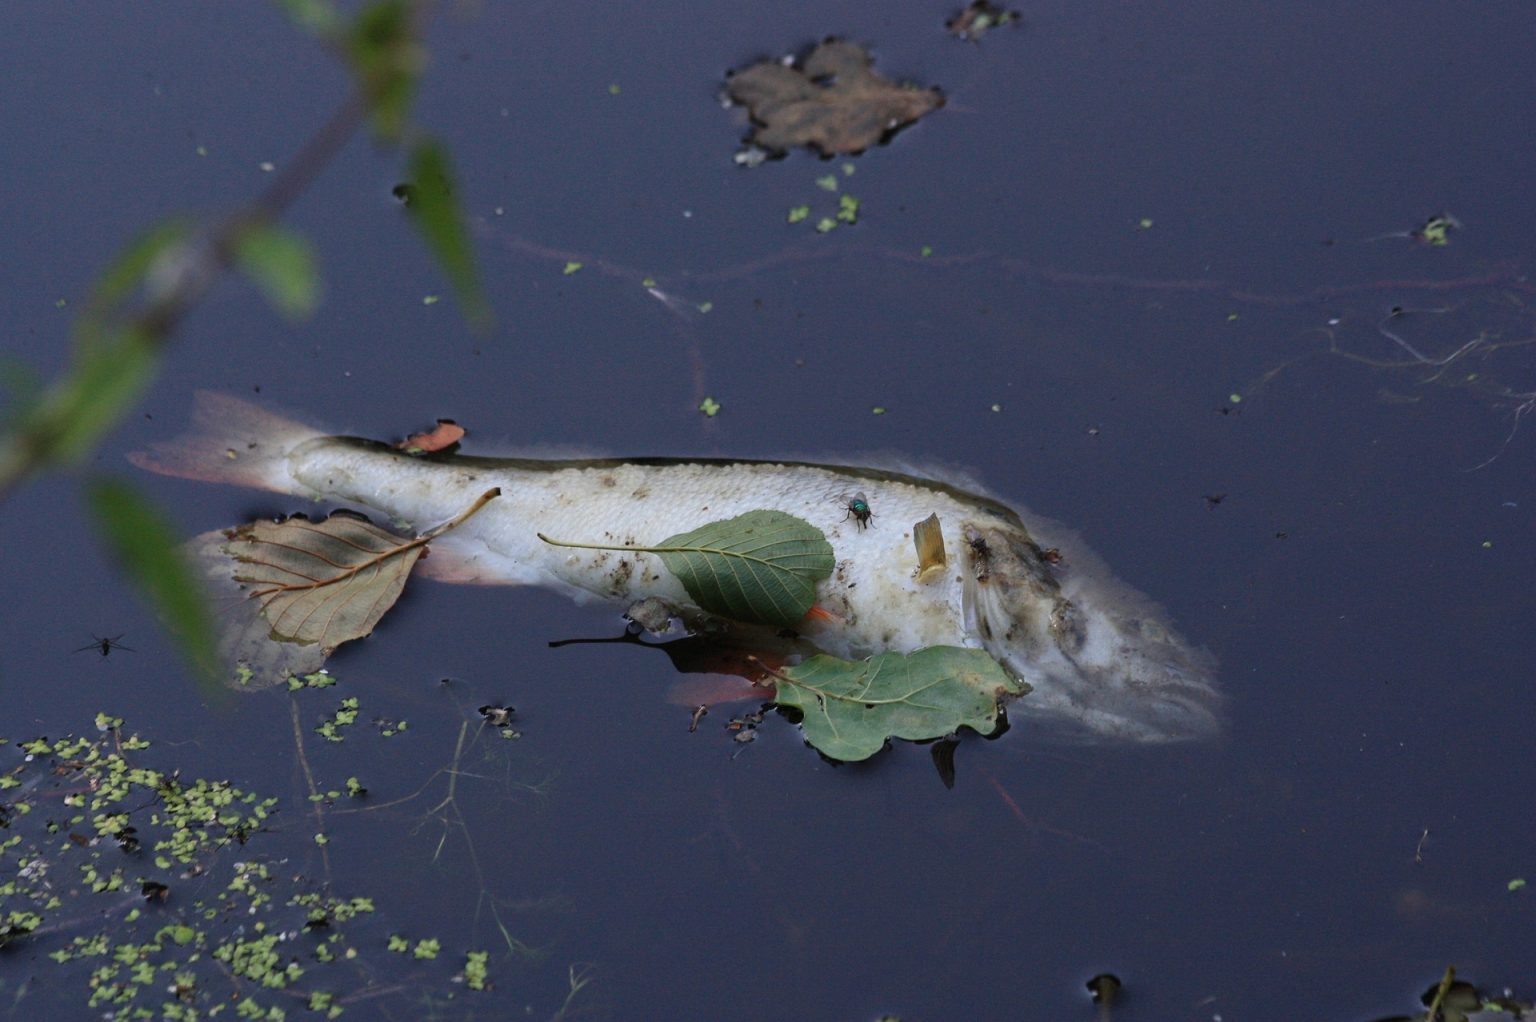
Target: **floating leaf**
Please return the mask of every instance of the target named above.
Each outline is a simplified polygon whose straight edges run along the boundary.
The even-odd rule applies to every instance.
[[[557,546],[659,554],[667,568],[678,577],[693,600],[705,611],[736,620],[793,628],[814,605],[816,583],[830,574],[835,564],[832,549],[821,531],[798,517],[774,510],[756,510],[668,538],[652,548],[563,542],[539,533],[539,539]]]
[[[766,60],[731,75],[726,82],[727,94],[734,103],[748,106],[755,128],[747,141],[776,156],[801,145],[815,148],[824,155],[855,154],[890,137],[901,128],[945,103],[939,90],[898,85],[870,70],[871,58],[861,45],[829,38],[793,67],[776,60]]]
[[[297,516],[281,522],[258,521],[235,529],[228,551],[247,567],[237,570],[236,579],[253,587],[250,596],[260,602],[275,639],[317,645],[328,651],[345,641],[366,636],[398,597],[409,571],[429,543],[443,528],[406,541],[360,516],[339,512],[318,523]],[[448,527],[458,524],[500,492],[492,489]]]
[[[204,534],[193,541],[193,551],[205,565],[208,579],[223,595],[238,597],[243,603],[224,621],[220,654],[236,664],[239,687],[261,687],[279,682],[284,674],[300,675],[317,670],[331,652],[342,643],[368,635],[398,598],[410,571],[430,541],[464,521],[501,492],[493,488],[456,518],[414,538],[400,537],[355,514],[341,511],[318,523],[298,516],[281,522],[257,521],[232,530]]]
[[[396,448],[412,455],[441,452],[455,447],[466,434],[466,430],[451,419],[438,419],[433,430],[416,433],[396,444]]]
[[[1026,693],[1028,687],[1009,676],[993,658],[983,650],[939,646],[926,648],[909,655],[889,652],[858,663],[819,654],[798,665],[773,674],[778,684],[776,703],[800,710],[806,740],[833,760],[861,761],[880,751],[887,739],[928,740],[948,735],[965,725],[986,736],[996,731],[1001,701]]]

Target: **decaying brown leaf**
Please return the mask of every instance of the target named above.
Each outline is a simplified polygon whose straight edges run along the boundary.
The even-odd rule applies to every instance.
[[[413,434],[406,439],[396,444],[396,448],[412,455],[417,455],[452,450],[466,434],[466,430],[451,419],[438,419],[435,427],[431,430]]]
[[[415,538],[399,536],[354,513],[341,510],[318,522],[298,515],[281,521],[259,521],[198,537],[191,546],[216,594],[237,599],[221,619],[221,652],[235,667],[239,687],[264,687],[279,682],[284,675],[313,673],[340,644],[368,635],[397,599],[414,564],[425,552],[429,542],[464,521],[501,492],[493,488],[453,519]]]
[[[871,71],[871,59],[862,45],[828,38],[793,66],[769,59],[730,75],[725,86],[732,102],[748,107],[755,127],[747,141],[777,157],[793,147],[810,146],[825,156],[857,153],[885,140],[902,128],[945,102],[939,89],[899,85]]]

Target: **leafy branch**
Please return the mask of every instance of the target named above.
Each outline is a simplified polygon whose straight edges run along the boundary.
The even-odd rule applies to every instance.
[[[408,150],[407,168],[413,183],[406,211],[451,283],[472,326],[484,327],[490,315],[479,287],[464,224],[452,195],[450,163],[440,143],[413,130],[407,114],[426,58],[420,42],[433,0],[375,0],[347,20],[329,0],[278,0],[292,21],[324,44],[352,72],[353,89],[263,191],[244,206],[211,223],[170,216],[131,242],[101,274],[73,325],[71,361],[61,375],[39,393],[20,395],[0,437],[0,502],[39,474],[82,463],[137,404],[154,380],[177,329],[227,272],[236,268],[249,277],[281,314],[299,320],[313,312],[319,301],[319,275],[311,248],[303,238],[278,226],[278,221],[321,175],[347,143],[368,124],[379,142]],[[211,643],[206,617],[187,612],[188,600],[166,602],[165,593],[195,590],[195,582],[167,545],[142,544],[132,530],[110,529],[109,508],[133,504],[135,513],[164,527],[164,517],[123,483],[101,483],[91,501],[102,537],[153,603],[167,615],[190,660],[204,666]]]

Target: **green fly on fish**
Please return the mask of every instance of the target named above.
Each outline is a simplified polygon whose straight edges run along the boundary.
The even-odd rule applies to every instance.
[[[852,496],[839,498],[845,509],[844,522],[851,519],[857,522],[860,529],[867,527],[870,521],[874,516],[865,494],[861,490]]]
[[[451,456],[413,457],[380,442],[326,434],[226,395],[200,394],[195,415],[198,431],[131,457],[137,466],[163,474],[241,485],[364,508],[420,531],[452,518],[493,486],[502,494],[457,528],[436,538],[416,571],[448,582],[544,586],[582,601],[601,599],[627,604],[654,597],[695,615],[703,613],[657,554],[630,549],[759,509],[794,515],[823,532],[834,552],[836,568],[816,586],[816,608],[795,630],[817,650],[847,659],[940,646],[980,647],[1033,690],[1009,708],[1010,717],[1059,724],[1086,737],[1152,742],[1212,736],[1220,730],[1220,700],[1210,656],[1184,642],[1148,599],[1115,578],[1090,551],[1051,522],[1024,515],[976,489],[896,471],[804,462],[666,458],[558,460]],[[917,522],[939,555],[920,571],[912,540]],[[911,523],[904,528],[866,529],[872,502],[887,522]],[[539,539],[541,534],[607,548],[558,547]]]

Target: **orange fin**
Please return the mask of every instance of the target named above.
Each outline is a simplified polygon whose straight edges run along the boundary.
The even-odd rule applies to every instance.
[[[679,679],[668,687],[666,698],[669,704],[690,707],[734,702],[751,701],[763,702],[775,698],[775,687],[753,683],[745,678],[732,675],[710,674]]]
[[[495,571],[485,565],[483,556],[466,554],[461,547],[457,547],[447,542],[436,542],[428,545],[424,554],[417,562],[413,570],[414,575],[449,584],[490,585],[507,585],[506,571]]]

